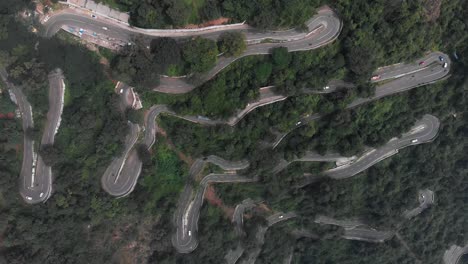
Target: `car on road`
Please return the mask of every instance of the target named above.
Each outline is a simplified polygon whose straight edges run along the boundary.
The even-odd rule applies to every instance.
[[[439,56],[439,60],[442,61],[444,61],[444,57],[443,56]]]
[[[329,89],[330,87],[329,86],[325,86],[324,89],[325,90]]]
[[[425,61],[420,61],[422,62],[419,62],[420,67],[421,66],[425,64]]]
[[[188,231],[188,235],[191,236],[191,231]]]
[[[443,68],[447,68],[448,64],[446,61],[443,65]]]
[[[281,215],[280,214],[279,219],[281,219],[285,216]]]
[[[414,139],[410,142],[415,143],[419,142],[418,141],[418,139]]]
[[[297,127],[299,125],[303,122],[300,121],[299,120],[296,124]]]
[[[108,30],[108,28],[106,27],[102,27],[103,30]]]
[[[382,77],[379,75],[374,75],[376,76],[372,76],[371,80],[378,80]]]
[[[96,19],[98,17],[96,15],[92,14],[91,17]]]

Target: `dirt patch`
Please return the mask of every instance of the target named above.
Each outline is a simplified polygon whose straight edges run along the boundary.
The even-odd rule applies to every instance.
[[[223,210],[224,213],[228,219],[232,219],[234,212],[234,208],[224,205],[221,199],[217,196],[214,185],[211,184],[207,187],[204,198],[212,205],[216,206]]]
[[[231,20],[230,18],[220,17],[220,18],[208,21],[201,24],[195,25],[197,24],[189,24],[184,26],[183,28],[186,29],[191,29],[207,27],[211,26],[222,25],[226,24]]]
[[[440,12],[442,1],[443,0],[426,0],[424,1],[424,5],[426,16],[428,21],[435,21],[440,16]]]

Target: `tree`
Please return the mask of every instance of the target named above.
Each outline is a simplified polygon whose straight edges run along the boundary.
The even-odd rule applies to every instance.
[[[217,59],[218,51],[216,43],[212,40],[206,39],[199,37],[197,37],[184,44],[183,51],[183,57],[185,61],[190,72],[199,72],[199,73],[207,71],[212,68],[215,64]]]
[[[170,2],[169,8],[167,8],[166,12],[168,16],[171,20],[172,21],[172,25],[177,26],[182,26],[186,24],[190,15],[191,11],[191,8],[187,5],[185,1],[174,0],[170,0],[171,4]]]
[[[284,69],[288,67],[292,57],[291,56],[291,55],[286,47],[278,47],[272,49],[272,56],[274,64],[275,67],[279,69]]]
[[[255,79],[262,84],[267,82],[271,74],[273,67],[271,63],[265,62],[266,63],[261,63],[255,70]]]
[[[156,38],[151,41],[150,48],[152,55],[153,53],[155,63],[160,65],[162,72],[166,72],[168,68],[172,65],[178,66],[181,62],[181,50],[179,44],[172,38],[162,37],[164,38]]]
[[[242,54],[245,50],[246,48],[245,36],[243,33],[239,32],[225,32],[220,35],[218,42],[218,47],[220,52],[224,53],[224,55],[229,56],[238,56]]]
[[[42,158],[44,162],[47,166],[53,166],[61,161],[61,159],[63,156],[60,152],[60,150],[56,148],[52,145],[44,145],[40,147],[39,153]]]

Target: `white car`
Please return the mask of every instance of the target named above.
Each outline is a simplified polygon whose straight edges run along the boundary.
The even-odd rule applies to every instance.
[[[106,27],[102,27],[103,30],[108,30],[108,28]]]
[[[443,65],[443,68],[447,68],[448,67],[448,63],[446,61]]]
[[[329,86],[325,86],[324,89],[325,90],[329,89],[330,87]]]
[[[300,121],[299,120],[296,124],[297,127],[299,125],[303,123]]]
[[[191,236],[191,231],[188,231],[188,235]]]
[[[417,143],[418,141],[418,139],[414,139],[410,142],[413,143]]]

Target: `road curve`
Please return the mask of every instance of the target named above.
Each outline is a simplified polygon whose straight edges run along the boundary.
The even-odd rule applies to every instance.
[[[226,67],[235,61],[243,57],[253,55],[269,54],[274,47],[287,47],[290,52],[315,49],[334,41],[339,35],[343,26],[342,22],[334,12],[326,6],[319,9],[317,14],[306,22],[307,27],[307,31],[290,30],[282,31],[266,31],[255,29],[245,25],[235,28],[210,30],[202,29],[186,31],[176,30],[146,30],[128,26],[108,20],[94,19],[87,14],[70,11],[63,11],[52,15],[44,25],[44,36],[51,37],[64,27],[82,28],[95,33],[123,43],[128,43],[140,33],[149,37],[171,37],[175,38],[182,37],[202,36],[206,38],[217,39],[221,33],[231,31],[236,31],[244,33],[246,37],[247,48],[240,56],[232,57],[220,57],[215,67],[206,73],[201,75],[199,79],[203,81],[209,80]],[[155,87],[154,90],[166,93],[185,93],[194,89],[195,85],[189,84],[185,78],[173,78],[162,76],[159,87]]]
[[[281,213],[283,212],[279,212],[274,214],[267,217],[267,226],[260,226],[256,234],[257,242],[258,247],[250,251],[246,258],[239,263],[244,264],[254,264],[257,258],[261,251],[261,247],[263,246],[266,232],[267,232],[268,228],[280,222],[288,220],[296,217],[297,215],[293,212]]]
[[[187,183],[180,197],[177,209],[174,218],[174,223],[176,230],[172,238],[172,243],[173,245],[179,253],[189,253],[196,249],[198,242],[197,235],[199,214],[203,203],[203,200],[206,189],[210,183],[240,183],[253,182],[257,180],[234,174],[209,174],[203,178],[196,193],[191,183],[192,182]]]
[[[260,88],[260,98],[252,101],[243,109],[239,110],[236,114],[226,120],[218,119],[211,119],[201,116],[181,116],[170,110],[167,105],[155,105],[150,108],[145,118],[145,133],[142,142],[146,146],[148,150],[152,147],[156,140],[156,134],[159,128],[156,119],[160,114],[167,114],[184,120],[202,125],[212,126],[217,125],[225,125],[234,126],[244,117],[249,113],[259,107],[263,106],[286,99],[285,96],[276,94],[273,90],[274,86],[270,86]],[[102,178],[102,184],[104,189],[111,195],[119,197],[127,195],[132,191],[139,177],[142,167],[142,163],[139,158],[136,150],[130,150],[129,154],[123,157],[127,159],[118,158],[112,161]],[[246,167],[248,163],[245,161],[232,165],[232,162],[226,163],[221,158],[213,156],[208,156],[208,161],[213,163],[226,170],[241,170],[240,165]],[[126,184],[121,184],[120,191],[110,191],[116,188],[109,179],[114,177],[123,178]],[[334,89],[330,88],[326,93],[332,92]],[[314,93],[324,93],[321,91],[311,91]],[[123,186],[127,187],[126,191]],[[118,176],[115,172],[119,172]],[[231,166],[230,169],[226,166]]]
[[[464,264],[459,262],[464,255],[467,254],[468,254],[468,245],[462,248],[462,247],[456,245],[452,245],[449,249],[445,251],[443,258],[444,264]]]
[[[254,33],[252,34],[246,33],[247,49],[241,55],[234,57],[220,57],[214,67],[208,72],[203,74],[198,78],[203,82],[210,80],[222,70],[237,60],[247,56],[269,54],[274,47],[287,47],[289,52],[302,51],[316,49],[332,42],[339,36],[342,28],[342,22],[332,10],[327,8],[321,8],[318,13],[306,23],[308,28],[308,33],[293,31],[286,31],[287,34],[279,32]],[[188,83],[186,78],[180,78],[162,77],[159,85],[153,89],[160,92],[177,94],[190,92],[197,86]],[[265,39],[282,39],[282,41],[270,43],[259,43]],[[249,43],[258,43],[251,45]]]
[[[111,195],[121,197],[128,195],[134,188],[136,184],[136,180],[134,180],[132,176],[136,174],[136,172],[141,171],[142,164],[138,157],[138,155],[133,147],[137,142],[140,130],[139,125],[128,122],[130,129],[125,141],[125,148],[122,156],[115,158],[107,168],[101,179],[102,188]],[[132,173],[128,173],[129,168],[136,169]]]
[[[22,117],[23,135],[23,158],[19,181],[20,189],[20,194],[26,203],[33,204],[46,201],[50,195],[52,190],[52,181],[50,168],[47,168],[42,161],[38,162],[41,166],[37,166],[39,157],[34,149],[35,142],[32,139],[28,138],[25,132],[28,128],[33,128],[34,126],[32,108],[26,97],[20,89],[8,81],[8,75],[4,68],[0,68],[0,76],[7,87],[14,96]]]
[[[210,174],[204,177],[201,181],[199,187],[194,188],[193,184],[198,174],[200,174],[208,160],[209,159],[197,159],[192,165],[189,172],[189,179],[186,184],[183,191],[180,195],[177,208],[173,218],[173,223],[176,229],[176,231],[172,238],[172,243],[173,245],[179,253],[189,253],[196,249],[198,245],[197,233],[200,208],[202,207],[205,191],[209,184],[214,183],[238,183],[253,182],[257,180],[256,178],[248,178],[235,173],[214,174]],[[234,162],[227,167],[234,167],[240,164],[242,164],[241,168],[245,168],[243,164],[238,162]],[[230,163],[227,161],[223,161],[223,163]]]
[[[384,81],[381,85],[379,82],[382,82],[382,78],[376,81],[377,85],[374,95],[368,98],[357,98],[346,107],[346,109],[350,109],[379,99],[388,96],[413,89],[417,87],[429,84],[434,83],[445,78],[449,75],[451,64],[449,56],[440,52],[433,52],[413,63],[405,64],[401,63],[396,65],[382,67],[376,71],[380,76],[384,76]],[[314,114],[300,120],[302,125],[293,127],[292,129],[285,133],[278,135],[277,139],[272,144],[273,148],[276,148],[286,136],[297,128],[315,121],[323,116],[319,114]],[[421,66],[417,63],[421,61],[425,61],[425,65]],[[443,63],[447,62],[447,67],[443,69]],[[439,57],[443,57],[443,61],[439,61]]]
[[[440,125],[440,122],[437,117],[430,115],[425,115],[422,119],[417,122],[409,132],[404,134],[399,138],[391,140],[383,146],[373,150],[362,156],[355,161],[347,165],[341,166],[324,172],[325,175],[334,179],[343,179],[351,177],[363,171],[386,158],[398,153],[398,150],[409,146],[430,142],[437,136]]]
[[[425,190],[420,190],[418,193],[418,197],[420,204],[419,206],[411,210],[406,210],[403,214],[404,218],[410,219],[418,215],[423,211],[429,207],[434,203],[434,192],[428,189],[423,189]]]

